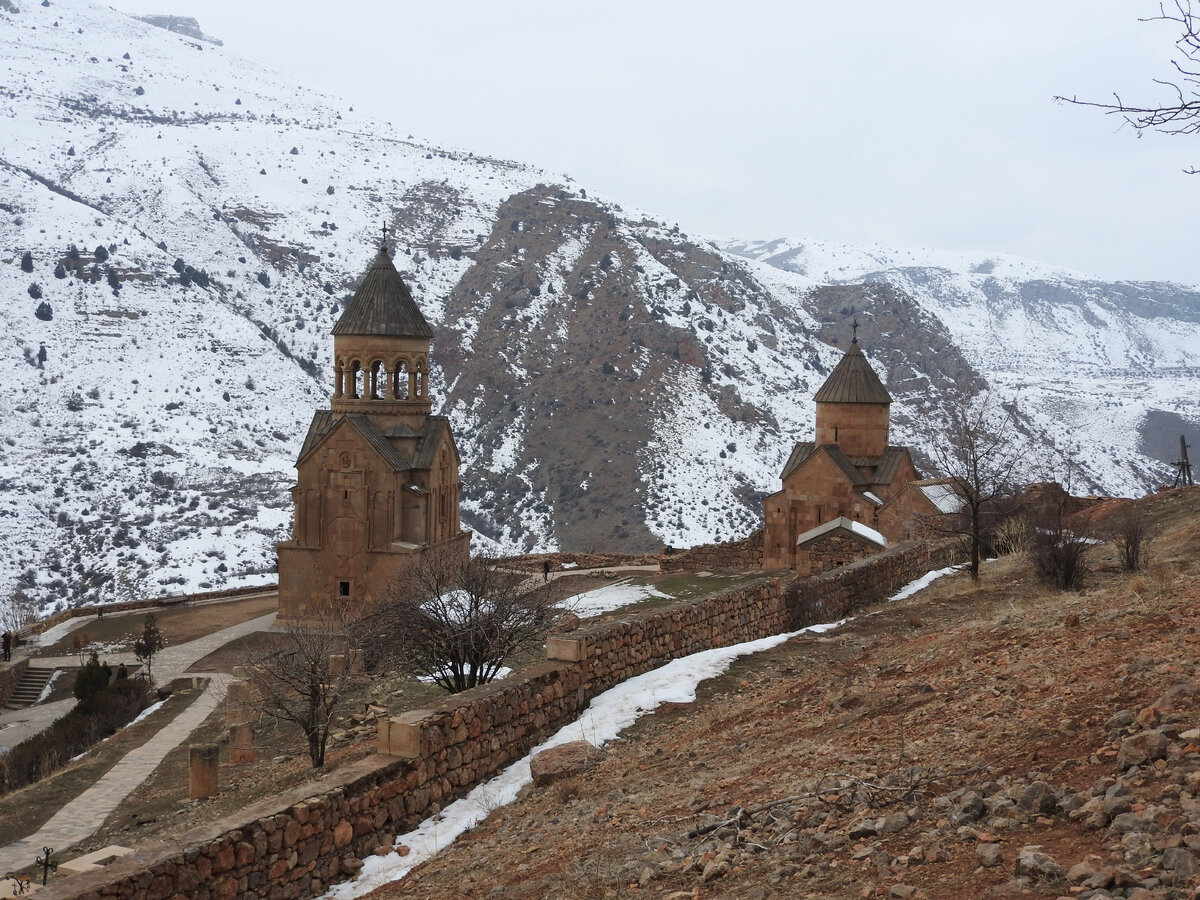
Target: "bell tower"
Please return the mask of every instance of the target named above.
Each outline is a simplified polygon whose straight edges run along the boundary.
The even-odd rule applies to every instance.
[[[430,349],[433,333],[383,245],[379,250],[357,291],[332,330],[334,341],[334,389],[330,407],[334,414],[362,413],[371,417],[383,429],[403,424],[417,429],[432,410],[428,386]]]
[[[316,410],[296,460],[297,480],[292,490],[294,513],[292,537],[277,544],[279,567],[279,622],[313,623],[332,611],[342,618],[359,618],[393,597],[406,571],[434,546],[466,558],[471,534],[460,527],[459,510],[462,488],[459,477],[460,459],[448,418],[433,414],[429,390],[430,350],[434,335],[383,245],[333,329],[334,383],[329,408]]]

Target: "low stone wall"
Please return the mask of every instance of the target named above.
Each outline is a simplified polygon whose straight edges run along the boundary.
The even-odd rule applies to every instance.
[[[786,590],[785,595],[790,608],[795,611],[799,627],[842,619],[859,609],[884,601],[900,587],[927,572],[961,562],[963,557],[960,543],[954,539],[933,544],[920,542],[902,544],[889,551],[819,575],[795,580]]]
[[[938,546],[902,545],[880,555],[813,578],[768,577],[751,584],[584,627],[548,639],[549,661],[494,683],[451,696],[430,707],[379,722],[378,754],[323,778],[321,784],[295,789],[179,837],[169,848],[156,845],[116,861],[104,870],[57,881],[39,892],[41,900],[99,900],[103,897],[161,900],[180,898],[292,900],[314,896],[356,872],[359,860],[425,819],[433,803],[444,805],[519,758],[563,726],[575,720],[594,696],[630,677],[698,651],[738,643],[844,617],[852,610],[882,600],[913,578],[954,561],[955,543]]]
[[[505,558],[498,561],[503,567],[529,572],[533,574],[542,574],[544,562],[549,562],[552,572],[575,569],[618,568],[628,566],[656,565],[659,561],[658,556],[653,554],[623,554],[569,553],[559,553],[534,554]]]
[[[28,664],[28,659],[20,659],[9,663],[0,663],[0,708],[8,703]]]
[[[45,619],[34,622],[20,629],[19,634],[24,639],[37,635],[60,623],[76,618],[96,615],[101,609],[105,614],[142,609],[154,609],[224,598],[228,599],[273,591],[277,589],[277,584],[272,583],[264,585],[188,594],[171,595],[156,598],[98,605],[92,605],[68,608],[53,614]]]
[[[664,552],[658,561],[662,572],[675,572],[688,570],[741,569],[761,569],[763,564],[763,530],[759,529],[746,538],[738,541],[697,546],[683,551]]]

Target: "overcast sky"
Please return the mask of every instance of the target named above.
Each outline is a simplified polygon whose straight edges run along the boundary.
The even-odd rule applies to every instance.
[[[460,0],[454,4],[359,0],[118,0],[124,11],[193,15],[227,50],[277,69],[433,143],[536,164],[630,207],[641,208],[692,233],[736,238],[811,237],[862,244],[1008,252],[1110,278],[1171,280],[1200,285],[1200,178],[1181,171],[1200,162],[1200,137],[1136,136],[1112,116],[1051,101],[1055,93],[1105,100],[1118,90],[1126,101],[1149,101],[1164,95],[1152,79],[1168,76],[1177,29],[1165,23],[1138,23],[1159,9],[1152,0],[867,0],[847,4],[818,0],[609,0],[603,3],[566,0]]]

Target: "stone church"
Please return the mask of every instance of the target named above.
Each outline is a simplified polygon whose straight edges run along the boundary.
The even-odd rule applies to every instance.
[[[448,418],[433,415],[428,382],[432,331],[384,246],[379,250],[361,284],[334,327],[334,387],[329,409],[316,411],[296,461],[297,481],[293,488],[294,522],[291,539],[278,544],[280,622],[303,622],[330,608],[355,618],[380,601],[403,574],[428,548],[445,547],[467,556],[471,534],[459,528],[460,460]]]
[[[815,440],[796,444],[782,472],[782,489],[764,499],[763,568],[795,570],[802,574],[814,574],[883,550],[890,544],[916,535],[914,526],[922,515],[935,515],[940,512],[921,481],[908,449],[889,444],[891,397],[861,350],[856,335],[847,351],[815,396],[816,413]]]

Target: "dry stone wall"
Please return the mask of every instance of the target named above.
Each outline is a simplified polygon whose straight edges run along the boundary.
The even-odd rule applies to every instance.
[[[662,572],[671,572],[722,569],[761,569],[763,565],[763,530],[759,529],[745,539],[726,543],[702,545],[683,551],[664,552],[658,561]]]
[[[593,697],[626,679],[683,656],[841,618],[856,608],[877,602],[926,571],[954,562],[956,546],[905,545],[821,576],[794,581],[778,577],[581,628],[548,640],[549,661],[499,681],[446,698],[439,704],[379,722],[378,753],[323,779],[320,794],[311,797],[312,785],[264,801],[224,820],[193,830],[170,844],[141,849],[101,870],[57,881],[40,892],[42,900],[100,900],[106,898],[157,900],[233,900],[298,900],[320,894],[332,883],[354,876],[362,859],[426,818],[433,804],[445,805],[520,757],[580,714]]]

